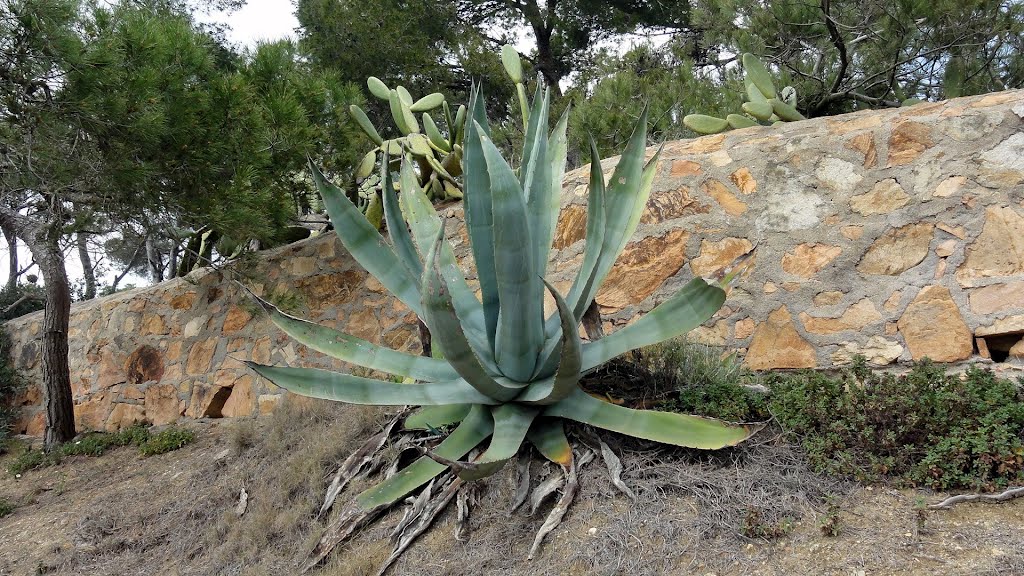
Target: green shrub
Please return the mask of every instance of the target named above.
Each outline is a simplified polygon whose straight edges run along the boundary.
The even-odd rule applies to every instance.
[[[813,467],[820,472],[871,482],[889,479],[901,484],[945,490],[956,488],[991,490],[1024,480],[1024,393],[1014,382],[995,377],[990,371],[972,367],[963,375],[946,374],[943,367],[926,361],[915,366],[908,374],[900,376],[871,372],[860,358],[851,368],[834,375],[811,371],[767,375],[771,412],[785,429],[800,436]]]
[[[14,459],[8,467],[8,473],[14,476],[18,475],[30,470],[48,466],[57,465],[62,461],[63,457],[59,450],[48,452],[30,449],[24,452]]]
[[[191,431],[183,428],[171,427],[153,435],[144,425],[137,424],[129,428],[116,432],[95,432],[86,434],[78,440],[61,445],[47,453],[39,450],[28,450],[16,458],[8,467],[8,472],[13,476],[33,469],[60,464],[66,456],[101,456],[109,449],[119,447],[136,446],[144,457],[166,453],[180,448],[194,441],[196,435]]]
[[[150,436],[148,440],[139,446],[140,452],[145,456],[151,456],[165,453],[179,449],[195,440],[195,435],[191,430],[180,428],[170,427],[154,435]]]
[[[0,518],[5,517],[13,513],[16,507],[14,504],[3,498],[0,498]]]
[[[764,394],[743,385],[753,378],[733,354],[725,354],[721,348],[693,343],[680,338],[645,348],[633,355],[632,363],[642,371],[641,377],[650,384],[653,389],[668,391],[659,405],[660,409],[676,412],[706,416],[736,422],[766,421],[769,417]]]

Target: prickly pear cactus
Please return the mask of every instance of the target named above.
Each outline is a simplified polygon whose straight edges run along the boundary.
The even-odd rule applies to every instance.
[[[387,161],[397,171],[403,157],[409,155],[416,160],[419,184],[430,199],[435,202],[462,198],[461,184],[458,179],[461,174],[461,145],[466,115],[466,106],[459,106],[454,115],[443,93],[434,93],[415,100],[403,86],[390,88],[377,77],[369,77],[366,83],[372,95],[388,103],[392,118],[401,135],[385,141],[364,111],[354,104],[348,109],[351,117],[376,146],[364,156],[355,173],[358,198],[352,198],[373,225],[380,227],[383,215],[382,192],[378,166]],[[439,117],[436,121],[432,113]]]
[[[731,129],[737,129],[760,125],[773,125],[783,122],[791,122],[805,119],[796,108],[797,96],[796,89],[788,85],[778,92],[770,74],[762,62],[751,54],[745,53],[742,57],[747,101],[742,104],[742,114],[730,114],[724,119],[701,114],[690,114],[683,118],[684,125],[698,134],[715,134]]]

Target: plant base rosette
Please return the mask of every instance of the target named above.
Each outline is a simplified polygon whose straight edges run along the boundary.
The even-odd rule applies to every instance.
[[[349,199],[313,166],[313,174],[339,238],[355,259],[424,321],[444,359],[417,356],[383,347],[285,314],[261,299],[273,323],[302,344],[354,365],[394,375],[400,383],[317,369],[248,365],[278,385],[300,395],[358,404],[420,407],[401,422],[404,429],[452,430],[414,462],[359,495],[329,530],[309,563],[310,567],[372,517],[429,484],[412,502],[419,518],[433,518],[459,491],[461,484],[493,474],[530,444],[565,471],[563,495],[539,533],[531,554],[563,515],[576,489],[576,470],[588,456],[575,456],[562,425],[567,420],[676,446],[714,450],[739,443],[758,430],[758,425],[729,423],[703,417],[627,408],[590,396],[579,388],[580,377],[623,353],[681,335],[706,321],[721,307],[736,267],[709,281],[697,277],[636,322],[597,341],[582,342],[577,329],[601,284],[636,228],[651,190],[660,152],[645,162],[646,114],[642,116],[607,185],[593,145],[585,249],[582,265],[568,294],[563,295],[544,280],[560,205],[561,183],[565,167],[567,113],[548,133],[548,95],[539,88],[530,109],[521,166],[514,171],[491,142],[481,93],[474,90],[465,132],[463,156],[464,217],[479,280],[480,298],[469,285],[444,234],[443,223],[419,185],[411,160],[404,154],[399,177],[400,199],[386,160],[381,175],[388,242]],[[545,318],[543,308],[545,289],[554,298],[558,311]],[[386,433],[363,451],[384,444]],[[416,535],[427,526],[404,526]]]

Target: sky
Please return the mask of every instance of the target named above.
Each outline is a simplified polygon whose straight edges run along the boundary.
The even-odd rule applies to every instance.
[[[291,0],[248,0],[247,4],[241,9],[233,13],[213,15],[208,20],[228,24],[229,30],[227,35],[230,42],[246,47],[250,47],[260,40],[277,40],[287,37],[294,37],[298,22],[294,15],[294,7]]]

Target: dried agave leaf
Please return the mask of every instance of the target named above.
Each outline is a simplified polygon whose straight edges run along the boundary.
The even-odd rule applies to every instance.
[[[613,485],[615,486],[632,500],[636,502],[637,498],[633,491],[621,480],[622,467],[620,459],[603,440],[599,440],[602,458],[607,466]]]
[[[509,511],[510,515],[523,504],[525,503],[529,496],[530,482],[530,467],[532,456],[529,450],[524,450],[519,453],[517,464],[517,486],[514,497],[513,504]]]
[[[316,517],[322,518],[332,507],[337,497],[351,480],[358,475],[361,470],[374,461],[375,457],[386,442],[396,424],[408,414],[408,410],[403,410],[387,423],[379,433],[372,436],[345,460],[336,472],[328,489],[323,503]]]
[[[547,534],[554,530],[561,522],[572,503],[579,488],[578,471],[580,469],[594,458],[594,452],[587,449],[584,453],[574,460],[567,475],[564,491],[558,502],[548,515],[545,521],[537,533],[528,555],[528,560],[532,560]]]

